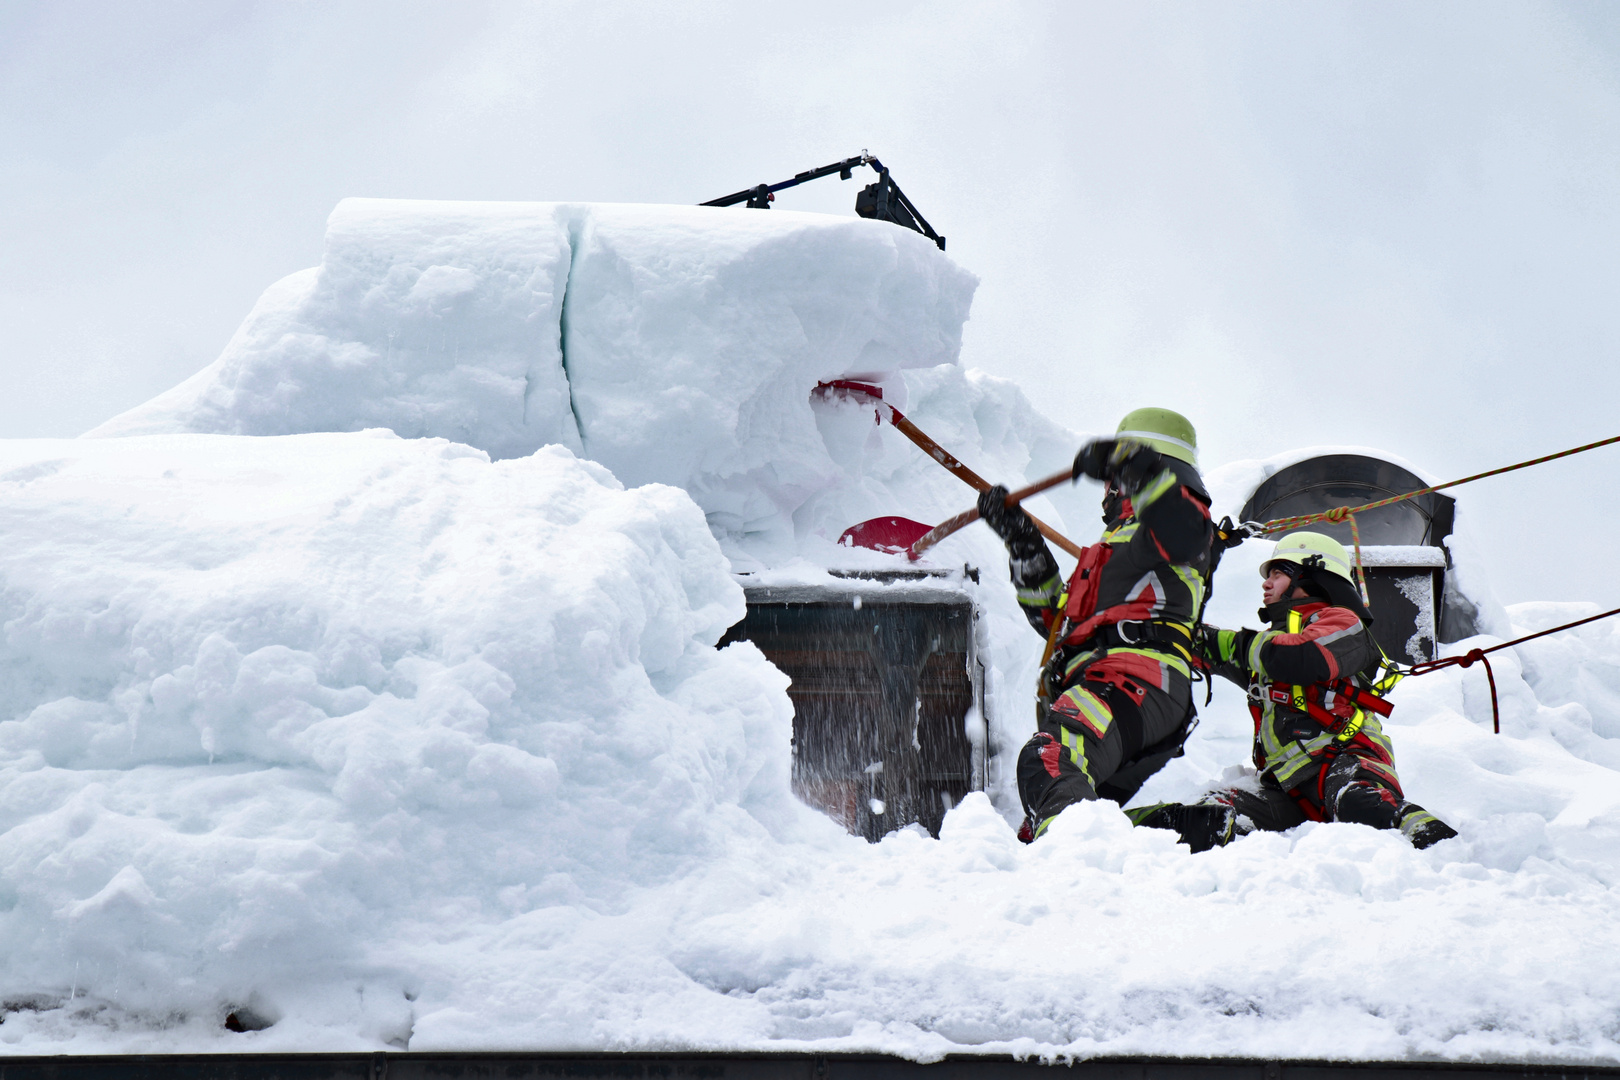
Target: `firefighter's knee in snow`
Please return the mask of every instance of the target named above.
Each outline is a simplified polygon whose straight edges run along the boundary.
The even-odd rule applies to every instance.
[[[1364,824],[1375,828],[1390,829],[1397,827],[1402,800],[1401,793],[1369,770],[1362,768],[1362,763],[1356,755],[1346,754],[1334,761],[1322,782],[1323,815],[1326,820]]]
[[[1028,841],[1041,834],[1052,817],[1072,803],[1098,797],[1086,769],[1083,741],[1059,726],[1056,731],[1049,729],[1037,732],[1021,750],[1017,768],[1018,789],[1026,818],[1025,827],[1020,830],[1020,838]]]
[[[1020,787],[1057,780],[1068,775],[1077,774],[1090,782],[1085,742],[1078,734],[1060,725],[1055,725],[1036,733],[1024,746],[1019,755],[1018,772]]]
[[[1331,820],[1363,824],[1382,829],[1394,829],[1398,822],[1400,802],[1393,792],[1379,784],[1358,779],[1344,785],[1333,800]]]

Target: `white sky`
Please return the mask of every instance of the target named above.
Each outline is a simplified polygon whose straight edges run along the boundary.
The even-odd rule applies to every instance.
[[[949,241],[950,254],[982,277],[963,360],[1019,381],[1048,413],[1078,428],[1102,429],[1139,403],[1175,406],[1197,422],[1208,465],[1314,443],[1365,443],[1398,453],[1447,479],[1620,432],[1620,5],[1572,3],[880,3],[345,3],[0,2],[0,435],[73,435],[167,388],[212,360],[270,281],[318,262],[325,217],[342,196],[696,202],[871,149]],[[1501,598],[1620,600],[1613,559],[1620,446],[1460,490],[1460,504],[1487,553]],[[829,179],[781,196],[781,206],[850,214],[858,184]]]

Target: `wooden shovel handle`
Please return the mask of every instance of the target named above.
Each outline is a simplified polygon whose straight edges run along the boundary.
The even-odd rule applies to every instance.
[[[909,558],[916,559],[925,551],[950,535],[979,519],[979,514],[976,507],[954,516],[941,523],[913,543],[908,553]],[[1017,505],[1023,500],[1050,489],[1072,479],[1072,470],[1065,470],[1010,493],[1004,501],[1004,505],[1011,507]],[[1078,548],[1070,553],[1078,556]]]
[[[941,447],[892,406],[882,405],[893,425],[926,453],[949,471],[978,491],[988,490],[992,485]],[[1030,513],[1030,518],[1044,537],[1076,558],[1080,558],[1081,547]],[[914,546],[913,551],[917,554],[950,533],[941,533],[934,541],[928,541],[926,536],[917,542],[923,547]],[[949,531],[953,532],[978,518],[975,509],[971,515]],[[931,532],[929,537],[943,529],[942,525]]]
[[[890,404],[883,401],[881,389],[872,385],[844,380],[835,380],[829,383],[818,384],[817,393],[832,389],[848,394],[858,394],[876,407],[878,413],[934,460],[978,492],[988,490],[992,485],[942,447]],[[943,523],[917,542],[911,550],[910,558],[914,559],[926,548],[977,519],[978,511],[974,510]],[[1030,513],[1030,519],[1044,537],[1078,559],[1084,549]],[[1009,496],[1009,506],[1034,493],[1046,490],[1060,480],[1024,489]]]

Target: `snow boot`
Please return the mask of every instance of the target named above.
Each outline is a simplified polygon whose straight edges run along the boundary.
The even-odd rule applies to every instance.
[[[1457,831],[1416,804],[1406,802],[1402,807],[1398,827],[1415,849],[1422,850],[1439,842],[1459,835]]]
[[[1231,807],[1218,804],[1204,804],[1186,805],[1175,803],[1166,803],[1125,811],[1136,826],[1174,830],[1194,854],[1228,844],[1235,836],[1236,815]]]

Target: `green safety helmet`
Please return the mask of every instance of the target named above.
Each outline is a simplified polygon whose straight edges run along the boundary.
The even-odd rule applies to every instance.
[[[1193,425],[1181,414],[1164,408],[1147,407],[1133,410],[1121,420],[1116,434],[1118,438],[1129,438],[1146,444],[1166,455],[1197,466],[1196,434]]]
[[[1309,569],[1324,569],[1354,585],[1350,558],[1344,546],[1330,536],[1312,531],[1298,531],[1286,535],[1277,542],[1270,558],[1260,565],[1261,577],[1268,577],[1275,562],[1288,562]]]

